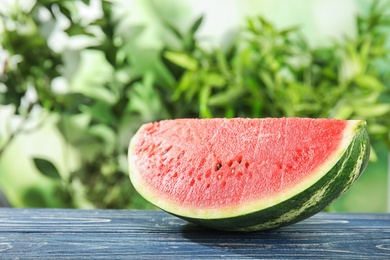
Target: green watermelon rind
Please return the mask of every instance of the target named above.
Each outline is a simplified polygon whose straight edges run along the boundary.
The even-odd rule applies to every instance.
[[[302,192],[278,204],[265,209],[244,215],[220,219],[200,219],[185,217],[173,214],[190,222],[216,229],[232,231],[255,231],[271,229],[289,225],[296,223],[316,214],[324,209],[348,190],[360,176],[367,166],[370,150],[370,144],[368,135],[365,129],[365,123],[357,124],[356,133],[347,149],[339,160],[330,171],[325,174],[319,181]]]
[[[143,183],[140,174],[134,165],[136,160],[133,150],[133,141],[137,139],[136,135],[130,144],[129,149],[130,177],[133,184],[137,191],[147,200],[164,210],[178,217],[197,224],[216,229],[235,231],[250,231],[271,229],[292,224],[307,218],[319,212],[325,208],[349,189],[365,169],[369,158],[370,144],[364,121],[356,120],[351,120],[344,132],[344,136],[343,141],[340,146],[316,173],[296,187],[276,196],[274,200],[258,203],[250,203],[240,206],[238,210],[225,208],[209,210],[205,209],[202,210],[183,208],[168,201],[158,194],[154,193],[152,189]]]

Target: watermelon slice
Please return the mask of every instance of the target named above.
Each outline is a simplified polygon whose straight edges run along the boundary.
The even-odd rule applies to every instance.
[[[216,118],[214,119],[179,119],[148,123],[142,126],[131,140],[129,150],[130,179],[134,187],[143,197],[163,210],[194,223],[223,230],[248,231],[270,229],[295,223],[313,215],[322,210],[351,187],[364,170],[368,161],[370,146],[364,120],[313,119],[305,118],[278,118],[252,119],[236,118],[230,119]]]

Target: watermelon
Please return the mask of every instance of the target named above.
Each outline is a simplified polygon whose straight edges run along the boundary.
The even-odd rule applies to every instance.
[[[191,222],[215,229],[237,231],[250,231],[270,229],[292,224],[307,218],[321,211],[350,188],[364,170],[368,162],[370,147],[365,121],[357,120],[318,119],[302,118],[266,118],[260,119],[238,118],[215,118],[211,119],[178,119],[147,123],[141,126],[130,142],[129,149],[129,161],[130,179],[135,189],[147,200],[163,210]]]

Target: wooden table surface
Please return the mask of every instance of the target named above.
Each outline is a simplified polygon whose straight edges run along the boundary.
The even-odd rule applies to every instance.
[[[0,259],[220,259],[275,259],[279,258],[288,259],[390,259],[390,214],[360,214],[320,213],[306,220],[291,226],[264,232],[242,233],[216,231],[194,225],[161,211],[109,210],[33,209],[22,209],[0,208]]]

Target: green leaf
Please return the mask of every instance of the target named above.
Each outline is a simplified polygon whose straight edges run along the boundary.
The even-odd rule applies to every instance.
[[[376,78],[372,76],[368,75],[359,75],[354,78],[354,81],[359,87],[368,89],[372,90],[376,90],[378,91],[383,90],[385,86]]]
[[[256,32],[256,27],[254,23],[254,20],[253,19],[249,19],[249,17],[246,21],[247,25],[247,30],[254,33]]]
[[[71,92],[71,93],[62,94],[58,94],[56,97],[56,104],[55,111],[61,112],[64,114],[77,114],[80,112],[79,109],[81,105],[87,106],[91,105],[93,103],[93,99],[90,98],[81,93],[75,93]]]
[[[176,102],[180,101],[180,97],[184,95],[185,96],[187,101],[189,101],[193,98],[194,91],[197,91],[198,81],[197,81],[195,73],[191,71],[186,71],[183,75],[177,85],[176,89],[172,95],[172,100]],[[190,90],[193,89],[193,91]]]
[[[69,36],[81,35],[94,36],[92,33],[86,31],[86,28],[81,26],[82,25],[76,24],[72,24],[70,27],[64,30]]]
[[[207,84],[208,85],[215,87],[222,87],[226,84],[226,80],[220,74],[214,73],[210,73],[206,75],[205,81]]]
[[[183,37],[180,31],[173,25],[169,22],[167,21],[163,21],[164,26],[168,28],[178,39],[182,40],[183,38]]]
[[[197,19],[191,27],[189,31],[185,34],[184,35],[182,39],[184,48],[188,51],[191,52],[195,50],[196,46],[196,41],[195,34],[202,22],[203,18],[204,17],[201,17]]]
[[[388,127],[385,126],[380,124],[370,122],[367,126],[368,131],[372,134],[383,135],[383,134],[387,134],[389,131]]]
[[[197,60],[185,53],[179,52],[167,51],[163,54],[166,59],[179,66],[189,70],[194,71],[198,69],[198,64]]]
[[[366,104],[362,104],[359,106],[354,107],[356,115],[362,117],[367,118],[383,116],[390,113],[390,104],[370,104],[364,105]],[[390,114],[389,117],[390,119]]]
[[[89,127],[88,132],[89,134],[98,138],[102,141],[103,141],[105,145],[104,149],[106,150],[107,154],[114,151],[117,146],[117,136],[115,132],[112,128],[107,125],[103,124],[99,124]]]
[[[299,30],[299,26],[293,26],[288,28],[287,28],[280,31],[279,30],[279,34],[282,36],[285,36],[293,32],[295,32]]]
[[[59,4],[58,7],[63,15],[66,16],[67,19],[69,19],[69,21],[72,21],[72,14],[71,10],[68,9],[68,8],[61,4]]]
[[[104,102],[99,101],[95,101],[92,105],[88,105],[84,104],[79,105],[79,108],[82,113],[90,115],[92,119],[100,123],[100,122],[106,124],[111,125],[109,124],[113,125],[117,124],[118,120],[118,118],[113,114],[112,110],[112,106]]]
[[[228,62],[226,57],[225,56],[225,55],[221,49],[217,49],[216,52],[216,56],[218,68],[221,72],[223,75],[227,76],[229,75]]]
[[[158,92],[155,89],[155,79],[153,73],[146,73],[146,74],[141,82],[134,83],[133,88],[129,93],[129,102],[127,106],[128,111],[135,112],[141,116],[143,121],[151,121],[167,117],[167,112],[162,102]]]
[[[200,17],[195,21],[190,30],[190,33],[193,35],[195,35],[196,32],[199,28],[202,23],[204,17],[202,16]]]
[[[275,94],[276,88],[277,88],[273,79],[271,75],[271,72],[265,71],[261,71],[259,74],[260,77],[263,82],[263,83],[266,87],[271,98],[275,98]]]
[[[340,119],[344,119],[342,120],[348,119],[350,118],[354,111],[354,110],[350,105],[346,104],[340,104],[340,105],[335,108],[335,109],[331,111],[330,116],[330,117]]]
[[[208,86],[204,86],[200,91],[199,98],[199,102],[200,116],[203,118],[211,118],[212,116],[212,114],[207,105],[211,92],[211,88]]]
[[[378,161],[378,157],[376,152],[375,151],[375,150],[371,144],[370,147],[370,155],[369,160],[372,162],[376,162]]]
[[[33,163],[34,161],[35,167],[45,176],[54,179],[61,179],[61,177],[57,169],[53,163],[48,160],[41,158],[33,158]]]
[[[237,102],[235,101],[242,95],[243,91],[243,89],[238,86],[230,86],[228,90],[212,95],[208,100],[208,104],[211,106],[227,106],[233,102]]]

